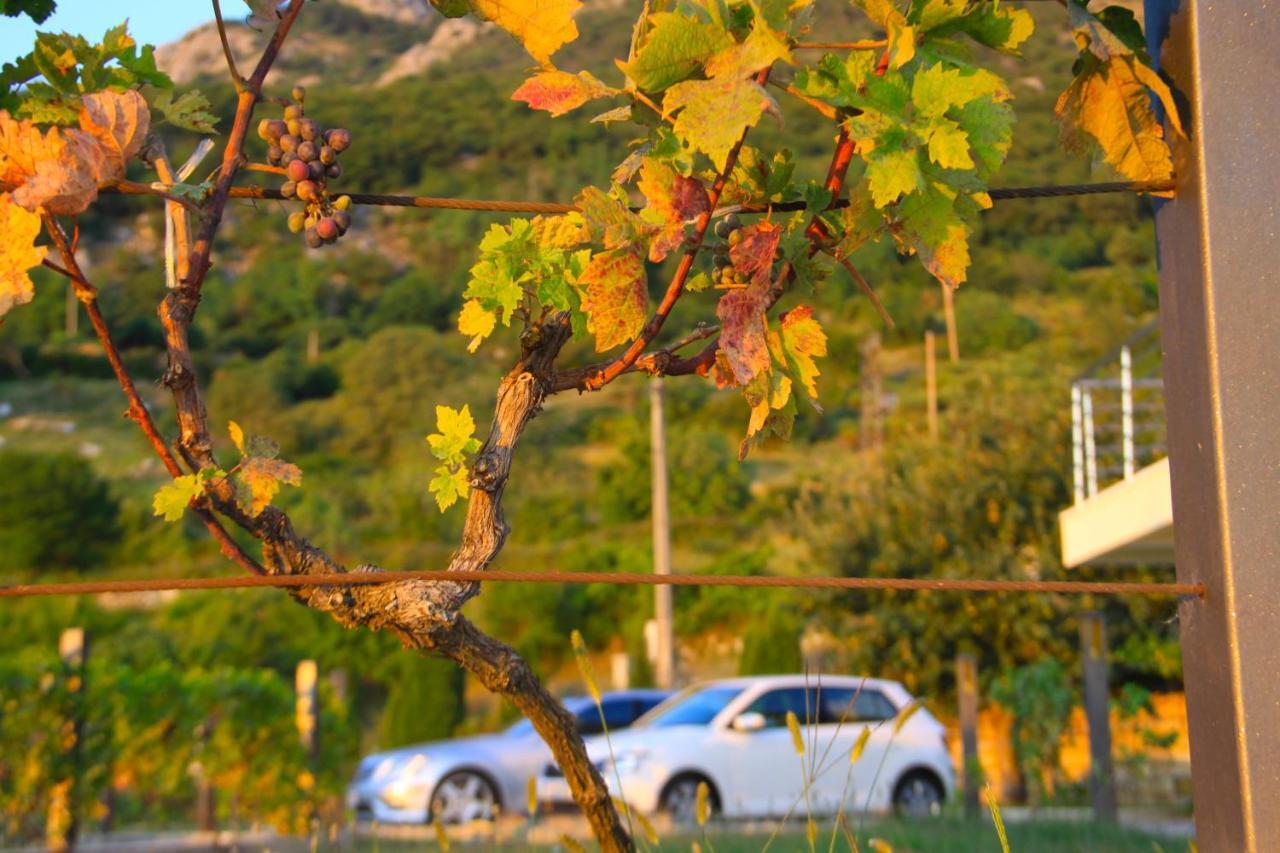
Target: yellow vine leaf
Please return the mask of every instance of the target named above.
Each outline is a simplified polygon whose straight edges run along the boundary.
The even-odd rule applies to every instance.
[[[652,158],[645,158],[640,170],[640,176],[637,186],[648,201],[640,217],[661,228],[650,245],[649,261],[660,262],[672,251],[680,247],[684,241],[684,223],[710,211],[708,195],[702,183],[695,178],[682,176],[669,165]]]
[[[108,90],[83,96],[79,119],[81,129],[92,136],[102,148],[109,170],[119,177],[123,176],[126,162],[138,153],[144,143],[150,124],[150,114],[145,100],[137,91],[128,90],[123,93]]]
[[[1173,164],[1163,130],[1149,106],[1147,86],[1151,86],[1166,104],[1167,113],[1178,129],[1171,93],[1159,78],[1133,55],[1116,55],[1104,62],[1098,62],[1093,70],[1076,78],[1058,99],[1054,112],[1062,124],[1062,143],[1067,149],[1078,150],[1084,146],[1084,135],[1091,137],[1100,145],[1105,160],[1124,176],[1135,181],[1157,181],[1172,178]]]
[[[39,217],[17,205],[8,193],[0,194],[0,317],[4,316],[13,306],[28,303],[33,299],[34,289],[28,270],[41,264],[47,252],[46,247],[33,245],[41,226]]]
[[[55,214],[74,215],[84,211],[96,198],[99,184],[122,176],[108,162],[101,144],[90,134],[80,130],[54,128],[44,133],[29,120],[17,121],[6,111],[0,109],[0,184],[12,189],[13,201],[33,213],[42,208]]]
[[[576,39],[579,32],[572,17],[582,5],[580,0],[470,0],[477,13],[501,27],[520,41],[531,55],[542,64],[549,64],[551,55],[563,45]]]
[[[464,305],[459,315],[458,322],[458,328],[461,333],[471,337],[467,350],[474,353],[482,341],[492,333],[496,325],[496,316],[493,311],[486,310],[478,299],[470,299]]]

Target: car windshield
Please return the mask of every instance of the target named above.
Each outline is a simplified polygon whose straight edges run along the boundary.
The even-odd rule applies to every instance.
[[[740,686],[708,685],[685,690],[653,709],[635,723],[635,727],[668,727],[684,725],[707,725],[744,689]]]

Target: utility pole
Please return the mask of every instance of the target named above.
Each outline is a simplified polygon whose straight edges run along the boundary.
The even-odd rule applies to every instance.
[[[1105,621],[1101,612],[1093,611],[1084,615],[1081,620],[1080,631],[1083,665],[1084,698],[1089,737],[1090,755],[1090,790],[1094,817],[1096,821],[1115,822],[1118,814],[1112,755],[1109,713],[1110,698]]]
[[[664,406],[662,380],[654,376],[649,385],[651,434],[653,550],[655,575],[671,574],[671,553],[668,474],[666,451]],[[670,690],[674,679],[674,650],[672,588],[668,585],[658,585],[654,587],[657,634],[655,672],[655,680],[658,687]]]
[[[860,395],[861,399],[860,438],[860,447],[864,450],[880,447],[883,443],[883,398],[882,375],[879,360],[881,345],[881,336],[873,331],[860,345]]]
[[[949,360],[953,365],[959,362],[958,334],[956,324],[954,304],[954,290],[946,284],[942,284],[945,323],[947,338]]]
[[[924,340],[928,429],[930,438],[936,440],[939,435],[937,387],[936,376],[935,337],[931,330],[926,330]]]
[[[979,791],[981,772],[978,750],[978,730],[979,700],[976,656],[969,653],[961,653],[956,659],[956,683],[962,746],[962,768],[964,813],[967,818],[974,819],[979,816]]]

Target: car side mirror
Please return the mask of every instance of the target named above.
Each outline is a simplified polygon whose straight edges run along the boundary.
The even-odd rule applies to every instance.
[[[732,729],[739,732],[747,733],[759,731],[765,728],[766,724],[765,718],[762,714],[757,712],[748,711],[740,714],[734,718],[731,724]]]

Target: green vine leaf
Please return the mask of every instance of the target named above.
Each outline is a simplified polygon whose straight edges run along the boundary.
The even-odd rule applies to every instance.
[[[474,437],[476,427],[468,406],[464,405],[460,411],[446,406],[436,406],[437,432],[426,436],[433,456],[442,463],[435,469],[435,475],[428,486],[442,512],[469,494],[467,459],[481,447],[480,441]]]
[[[649,92],[660,92],[698,72],[704,63],[717,53],[731,46],[734,42],[725,29],[712,23],[700,22],[684,14],[672,12],[658,12],[649,16],[650,28],[634,58],[628,62],[619,62],[618,66],[636,88]]]
[[[154,514],[168,522],[173,522],[180,519],[192,500],[202,494],[206,483],[211,480],[225,477],[227,472],[216,468],[205,468],[194,474],[175,477],[158,489],[153,498],[153,506]]]
[[[242,455],[241,461],[232,471],[230,475],[237,503],[244,512],[255,518],[270,504],[283,485],[300,486],[303,472],[297,466],[277,458],[279,453],[278,444],[270,438],[261,436],[247,436],[237,422],[231,420],[228,424],[228,431],[233,443]]]

